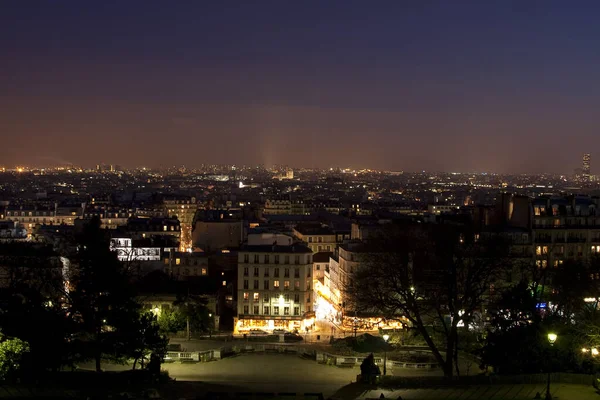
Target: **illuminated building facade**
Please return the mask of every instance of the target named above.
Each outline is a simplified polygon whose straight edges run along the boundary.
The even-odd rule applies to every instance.
[[[110,250],[117,253],[117,257],[121,262],[136,261],[159,261],[161,258],[161,247],[133,247],[131,238],[112,238],[110,241]]]
[[[584,153],[582,159],[582,175],[584,180],[590,180],[591,166],[591,157],[590,153]]]
[[[295,243],[287,245],[276,244],[264,245],[243,245],[238,253],[237,317],[234,326],[234,332],[243,333],[250,329],[257,328],[269,331],[274,329],[297,330],[302,330],[314,324],[313,304],[313,281],[312,274],[313,268],[312,251],[302,243]],[[251,234],[248,241],[251,242]]]
[[[83,208],[77,207],[59,207],[56,204],[53,208],[49,207],[11,207],[7,208],[5,218],[6,220],[20,223],[27,231],[29,237],[32,234],[36,225],[74,225],[76,219],[81,217]]]
[[[337,244],[336,241],[336,234],[332,229],[326,226],[321,226],[321,224],[300,224],[294,228],[293,232],[294,236],[306,243],[309,248],[315,253],[322,252],[331,252],[335,250]]]
[[[180,222],[181,226],[180,237],[180,251],[187,251],[192,249],[192,226],[197,209],[197,202],[195,197],[183,197],[179,198],[165,198],[163,201],[166,216],[172,217],[176,216]]]
[[[278,196],[280,197],[270,198],[265,201],[265,205],[264,207],[263,214],[268,215],[286,215],[293,214],[292,209],[292,202],[289,196]]]

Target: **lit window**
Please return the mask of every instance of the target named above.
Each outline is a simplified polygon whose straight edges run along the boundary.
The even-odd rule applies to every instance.
[[[536,246],[536,255],[541,255],[541,253],[542,255],[541,246]]]
[[[167,225],[163,226],[163,231],[167,231],[167,226],[165,226]]]
[[[176,265],[180,265],[181,261],[179,258],[176,258]]]
[[[208,274],[207,273],[207,269],[206,268],[202,268],[201,270],[201,274],[204,275]]]
[[[249,299],[249,293],[245,292],[244,291],[243,296],[244,301],[248,301]]]
[[[226,286],[226,281],[222,281],[222,286]]]
[[[253,294],[253,298],[254,302],[258,302],[259,300],[259,293],[254,292],[256,293]]]
[[[279,288],[280,286],[280,281],[276,280],[273,283],[274,288]]]
[[[284,281],[284,290],[289,290],[290,285],[290,281],[286,281],[288,280]]]

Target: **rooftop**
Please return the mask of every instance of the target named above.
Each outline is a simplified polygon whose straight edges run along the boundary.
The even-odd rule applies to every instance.
[[[275,253],[311,253],[312,255],[312,250],[305,245],[301,243],[296,243],[287,246],[275,245],[248,245],[246,244],[241,247],[240,252],[252,252]]]

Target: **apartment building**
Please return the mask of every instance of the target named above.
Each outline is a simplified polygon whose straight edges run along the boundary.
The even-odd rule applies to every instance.
[[[250,329],[257,328],[269,331],[274,329],[301,330],[314,324],[313,303],[314,299],[312,274],[313,268],[312,251],[302,243],[296,243],[288,244],[282,240],[267,245],[263,244],[246,244],[241,247],[238,256],[237,318],[234,322],[234,332],[243,333]],[[247,242],[252,243],[252,238],[250,234]]]

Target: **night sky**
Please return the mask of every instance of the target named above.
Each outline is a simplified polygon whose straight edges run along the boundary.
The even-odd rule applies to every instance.
[[[0,13],[0,165],[72,163],[89,167],[101,162],[133,166],[199,165],[203,163],[274,164],[313,167],[347,166],[412,171],[570,172],[580,165],[582,152],[592,152],[592,173],[600,173],[600,87],[600,3],[596,1],[356,1],[249,1],[124,1],[15,0],[2,2]]]

